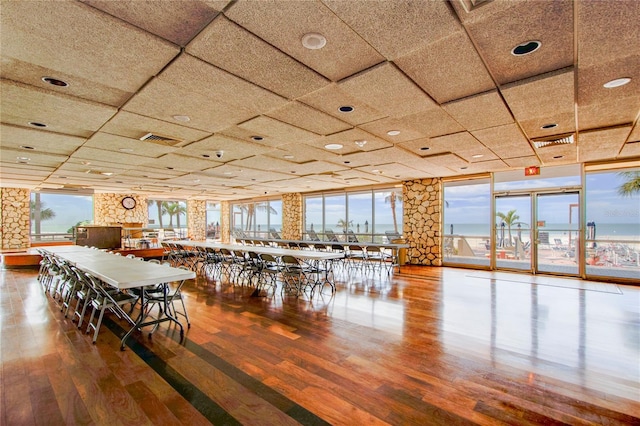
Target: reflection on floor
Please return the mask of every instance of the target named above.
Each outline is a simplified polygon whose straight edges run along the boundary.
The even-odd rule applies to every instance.
[[[640,424],[640,288],[549,277],[459,269],[404,266],[401,274],[339,271],[336,294],[296,297],[275,293],[266,297],[250,297],[252,289],[200,277],[184,286],[192,326],[181,345],[174,327],[163,326],[149,339],[147,330],[136,333],[124,353],[119,350],[119,338],[127,324],[112,316],[101,331],[96,345],[62,314],[54,301],[43,293],[33,270],[0,270],[1,368],[0,372],[1,424],[181,424],[513,424]]]

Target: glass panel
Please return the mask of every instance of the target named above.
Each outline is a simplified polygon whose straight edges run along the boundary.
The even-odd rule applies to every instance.
[[[270,200],[269,203],[269,227],[275,229],[281,237],[282,231],[282,200]]]
[[[149,199],[147,203],[148,211],[148,227],[154,229],[164,229],[163,237],[172,238],[184,238],[188,235],[187,228],[187,211],[186,202],[181,200],[159,200]]]
[[[216,240],[220,239],[220,204],[215,202],[207,202],[206,207],[207,205],[206,217],[207,225],[206,238],[209,239]]]
[[[579,272],[576,245],[580,227],[579,220],[579,193],[560,193],[558,194],[538,194],[537,199],[537,215],[536,219],[537,241],[537,270],[541,272],[548,272],[575,275]]]
[[[323,208],[322,206],[323,196],[310,196],[305,198],[305,213],[304,226],[305,232],[304,239],[315,240],[322,239],[322,235],[317,234],[322,233],[323,227]]]
[[[248,237],[245,233],[246,225],[245,223],[247,215],[247,204],[233,204],[231,210],[232,217],[231,220],[231,236],[235,238],[239,238]]]
[[[528,176],[524,176],[524,172],[520,170],[500,172],[494,174],[494,192],[514,190],[549,188],[561,188],[581,185],[581,172],[580,165],[568,165],[566,166],[548,167],[540,168],[540,175]]]
[[[531,197],[528,195],[520,196],[496,197],[496,224],[495,247],[496,267],[502,268],[531,271]]]
[[[585,186],[586,216],[585,243],[586,271],[587,275],[603,276],[638,279],[640,272],[640,168],[629,168],[612,171],[596,172],[587,173]]]
[[[336,238],[342,241],[344,240],[344,236],[343,231],[346,231],[348,224],[346,214],[346,209],[345,194],[325,196],[324,202],[325,208],[325,220],[324,227],[325,239],[330,241]]]
[[[487,179],[452,182],[444,182],[444,198],[443,259],[444,263],[478,265],[489,266],[490,262],[489,244],[491,232],[491,219],[490,215],[491,205],[490,184]]]
[[[348,218],[349,224],[346,237],[348,241],[355,242],[370,242],[373,227],[372,212],[372,191],[362,193],[348,193]]]
[[[249,204],[250,212],[253,212],[252,219],[250,226],[252,233],[248,234],[253,237],[264,238],[268,238],[270,229],[269,224],[269,219],[270,207],[268,202],[264,201],[265,202],[258,202]],[[271,235],[272,238],[277,238],[281,235]],[[277,234],[277,230],[273,228],[274,233]]]
[[[389,242],[392,240],[400,238],[402,233],[403,217],[402,188],[393,188],[386,191],[376,191],[374,194],[374,217],[373,238],[374,242]]]
[[[45,241],[68,240],[73,239],[74,226],[93,223],[93,195],[55,194],[32,192],[31,197],[31,239],[33,242],[38,241]]]

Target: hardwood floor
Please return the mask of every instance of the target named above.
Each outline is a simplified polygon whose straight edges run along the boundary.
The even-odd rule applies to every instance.
[[[136,333],[125,351],[119,351],[119,338],[128,327],[114,316],[107,319],[95,344],[61,313],[55,301],[44,294],[33,270],[2,270],[0,287],[1,355],[1,425],[64,424],[271,424],[501,424],[518,425],[541,424],[640,424],[640,288],[549,277],[446,268],[406,267],[388,280],[385,274],[340,275],[336,295],[307,299],[288,296],[250,297],[251,290],[200,278],[184,285],[191,326],[182,345],[175,328],[164,323],[150,340],[147,331]]]

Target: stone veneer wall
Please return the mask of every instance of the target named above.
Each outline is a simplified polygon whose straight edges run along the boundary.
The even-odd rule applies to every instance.
[[[30,247],[30,190],[21,188],[0,188],[0,218],[1,225],[0,236],[2,243],[2,249],[24,249]]]
[[[442,182],[438,177],[431,179],[421,179],[404,182],[403,187],[404,218],[403,233],[410,247],[408,253],[410,257],[410,263],[422,265],[442,266],[441,243],[442,228],[441,217],[441,194]]]
[[[187,212],[189,236],[192,239],[198,241],[204,241],[206,238],[206,200],[187,200]]]
[[[142,223],[142,227],[148,226],[148,218],[147,197],[134,194],[98,193],[94,193],[94,225],[109,225],[131,223]],[[121,205],[121,199],[127,196],[132,196],[136,201],[136,208],[128,210]]]
[[[220,207],[220,225],[221,243],[230,243],[230,203],[227,201],[222,201]]]
[[[302,224],[302,194],[298,193],[289,193],[285,194],[282,194],[282,231],[281,236],[283,239],[296,240],[302,239],[302,234],[301,230]]]

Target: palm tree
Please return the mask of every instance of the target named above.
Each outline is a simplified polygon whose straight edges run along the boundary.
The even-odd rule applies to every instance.
[[[165,212],[165,208],[166,202],[164,202],[160,200],[155,200],[158,213],[159,221],[159,228],[162,229],[163,227],[163,222],[162,217]]]
[[[178,228],[179,226],[179,215],[184,213],[185,209],[183,205],[182,207],[179,202],[163,202],[163,214],[169,215],[170,220],[169,227],[173,229],[173,217],[178,215]]]
[[[346,234],[347,229],[353,226],[353,221],[351,220],[347,222],[346,220],[342,219],[340,219],[337,224],[337,226],[343,228],[343,232],[345,232]]]
[[[626,182],[622,183],[618,188],[618,194],[623,197],[632,196],[637,193],[640,193],[640,171],[626,171],[624,172],[620,172],[618,175],[626,179]]]
[[[40,193],[35,192],[35,200],[30,202],[30,206],[31,212],[30,216],[34,224],[34,234],[41,234],[41,221],[53,219],[56,215],[55,212],[49,208],[45,208],[45,203],[40,201]]]
[[[512,235],[511,230],[512,226],[518,221],[519,217],[516,213],[516,209],[514,209],[509,211],[505,214],[501,212],[497,212],[496,215],[498,217],[505,223],[508,229],[508,245],[511,246],[512,244]]]
[[[255,220],[255,212],[258,210],[263,211],[267,211],[271,214],[277,214],[277,211],[266,202],[258,202],[256,203],[248,203],[240,206],[241,209],[247,211],[247,220],[245,230],[248,231],[252,230],[253,223]]]
[[[394,231],[397,235],[398,233],[398,229],[396,211],[396,204],[397,194],[396,192],[392,192],[385,196],[385,203],[390,203],[392,214],[393,219]]]

